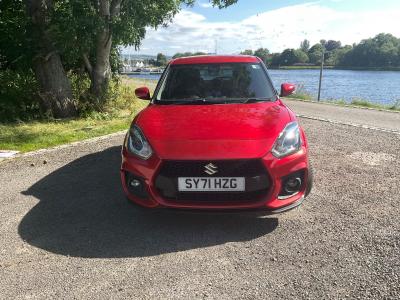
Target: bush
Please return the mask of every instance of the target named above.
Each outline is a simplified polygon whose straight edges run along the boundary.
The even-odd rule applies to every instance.
[[[25,72],[18,72],[11,70],[2,70],[0,73],[0,122],[8,122],[41,118],[43,115],[40,105],[40,100],[37,93],[38,89],[38,86],[35,78],[33,72],[29,71]]]
[[[154,89],[156,82],[151,80],[133,80],[126,77],[114,76],[110,81],[108,89],[103,98],[100,100],[93,98],[90,93],[90,79],[86,73],[79,73],[69,72],[68,76],[71,82],[74,98],[78,104],[78,109],[81,117],[99,120],[99,119],[106,120],[116,117],[129,116],[136,112],[149,103],[138,99],[134,96],[134,89],[139,86],[146,85]],[[18,72],[11,70],[0,71],[0,123],[17,122],[23,121],[51,119],[51,116],[46,114],[45,110],[41,107],[41,103],[38,94],[38,85],[32,71],[22,72]]]

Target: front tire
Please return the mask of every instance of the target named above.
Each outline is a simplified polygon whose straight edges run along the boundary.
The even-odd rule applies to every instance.
[[[310,193],[312,189],[313,185],[313,181],[314,177],[313,175],[314,171],[312,166],[313,165],[309,164],[308,172],[307,185],[305,193],[305,197],[307,197]]]

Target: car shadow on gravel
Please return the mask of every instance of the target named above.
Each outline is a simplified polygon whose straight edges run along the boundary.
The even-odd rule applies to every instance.
[[[138,257],[149,256],[217,245],[231,242],[248,241],[272,232],[278,225],[277,217],[260,218],[253,214],[241,214],[195,213],[168,211],[150,211],[134,207],[126,201],[119,180],[120,147],[113,147],[103,151],[82,157],[66,165],[43,178],[22,194],[34,196],[41,201],[24,216],[19,226],[19,233],[23,240],[36,247],[55,253],[77,257],[109,258],[116,257]]]

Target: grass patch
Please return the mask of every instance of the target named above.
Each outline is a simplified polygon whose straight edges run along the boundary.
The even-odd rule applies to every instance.
[[[295,93],[291,95],[287,96],[287,98],[299,99],[303,100],[307,100],[312,101],[313,99],[312,95],[307,92],[302,84],[298,84],[296,87]]]
[[[398,100],[395,104],[391,105],[386,105],[369,102],[368,100],[358,99],[354,99],[350,102],[348,102],[342,99],[332,99],[330,100],[323,100],[319,101],[322,103],[333,104],[344,106],[354,106],[374,109],[381,110],[385,110],[400,111],[400,100]],[[314,98],[307,94],[294,94],[296,95],[291,95],[285,98],[287,98],[295,100],[301,100],[317,102]]]
[[[304,93],[299,93],[295,92],[297,93],[288,96],[285,98],[290,98],[304,100],[309,100],[309,101],[313,100],[313,98],[310,94]]]
[[[396,103],[392,105],[383,105],[375,103],[372,103],[366,100],[360,99],[353,99],[350,104],[356,106],[371,108],[378,109],[396,110],[400,110],[400,100],[396,101]]]
[[[112,133],[127,129],[135,114],[148,105],[148,101],[139,100],[134,95],[134,89],[140,86],[147,85],[152,91],[157,83],[151,80],[131,79],[127,77],[122,77],[119,89],[118,95],[108,103],[102,112],[91,113],[81,118],[69,120],[54,120],[13,123],[9,124],[0,124],[0,150],[17,150],[22,152],[26,152],[82,140]]]
[[[311,65],[309,66],[272,66],[268,67],[268,69],[285,70],[312,70],[316,69],[318,70],[321,68],[320,65],[314,65],[316,66]],[[324,69],[334,69],[334,66],[326,66],[325,64]]]

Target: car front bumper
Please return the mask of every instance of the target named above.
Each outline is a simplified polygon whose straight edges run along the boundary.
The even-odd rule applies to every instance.
[[[278,159],[268,152],[264,157],[258,159],[265,169],[265,173],[268,177],[268,189],[262,194],[253,199],[247,199],[243,201],[232,198],[232,201],[228,198],[223,201],[214,201],[211,195],[206,195],[203,202],[197,195],[196,199],[191,199],[186,195],[184,202],[177,198],[165,197],[159,187],[156,183],[162,169],[165,164],[166,160],[161,159],[154,154],[149,160],[142,160],[131,154],[123,147],[122,153],[121,178],[123,188],[129,200],[141,206],[151,208],[197,209],[208,210],[264,210],[274,213],[279,213],[294,208],[301,204],[306,194],[307,188],[311,183],[311,179],[306,147],[304,145],[299,152],[284,158]],[[301,172],[303,178],[301,187],[298,192],[290,196],[282,197],[282,189],[283,179],[297,172]],[[128,184],[130,178],[135,178],[140,182],[142,190],[138,193],[137,191],[133,192],[131,188]],[[206,162],[206,158],[199,161]]]

